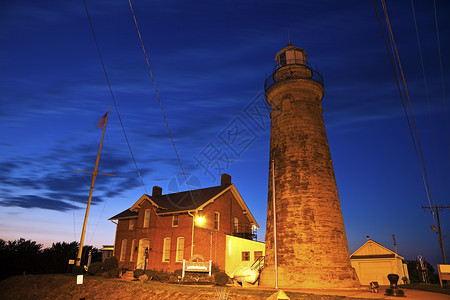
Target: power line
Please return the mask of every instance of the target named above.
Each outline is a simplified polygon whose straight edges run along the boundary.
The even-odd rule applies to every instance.
[[[408,126],[410,134],[416,155],[419,164],[419,168],[421,172],[423,182],[426,193],[430,206],[432,206],[432,200],[428,177],[424,161],[418,134],[413,115],[410,101],[402,68],[398,52],[396,46],[391,27],[384,0],[381,0],[391,41],[396,54],[396,61],[398,64],[400,72],[402,75],[403,82],[410,109],[412,122],[414,126],[415,132],[415,136],[413,131],[406,107],[405,101],[402,92],[398,75],[397,75],[395,66],[394,61],[390,53],[388,44],[383,28],[380,16],[376,5],[375,0],[372,0],[382,33],[385,44],[389,57],[394,73],[394,75],[399,92]],[[432,214],[434,222],[436,223],[435,219],[433,214]],[[417,139],[417,145],[415,144]]]
[[[156,85],[154,77],[151,70],[148,58],[143,42],[135,15],[131,1],[132,0],[128,0],[130,7],[130,9],[132,14],[139,38],[148,69],[155,91],[158,100],[162,113],[170,138],[181,169],[183,175],[189,191],[193,202],[195,201],[192,195],[190,187],[184,170],[176,147],[174,141],[172,134],[169,127],[168,121],[166,117],[165,113]]]
[[[436,32],[438,51],[440,67],[441,82],[442,88],[443,100],[444,110],[445,128],[446,130],[447,144],[450,151],[450,141],[448,124],[448,120],[446,102],[446,94],[444,80],[443,72],[442,59],[440,47],[440,42],[438,25],[437,14],[436,2],[435,0],[433,1],[434,5],[434,10],[435,22]]]
[[[125,130],[119,111],[117,105],[111,86],[106,70],[99,47],[91,20],[85,0],[83,0],[87,16],[96,46],[97,50],[101,63],[104,73],[109,89],[112,98],[118,117],[123,133],[129,149],[131,155],[136,169],[142,184],[144,188],[145,193],[147,194],[147,192],[146,187],[144,183],[135,158],[125,131]]]

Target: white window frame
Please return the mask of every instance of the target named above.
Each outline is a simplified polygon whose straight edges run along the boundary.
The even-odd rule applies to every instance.
[[[151,211],[150,209],[146,209],[144,213],[144,221],[143,226],[144,228],[148,228],[150,224],[150,219]]]
[[[162,262],[170,262],[170,254],[171,238],[169,237],[165,237],[163,241],[163,249],[162,258]]]
[[[173,215],[172,222],[172,227],[178,227],[179,221],[179,216],[180,215],[177,214]]]
[[[135,219],[130,219],[129,222],[129,230],[134,230],[135,224]]]
[[[133,239],[131,245],[130,258],[130,262],[133,262],[133,257],[135,245],[135,239]]]
[[[220,213],[216,211],[215,210],[214,217],[214,230],[220,231],[218,230],[220,230]]]
[[[126,257],[127,240],[128,239],[123,239],[121,244],[121,248],[120,261],[125,261]]]
[[[177,240],[177,247],[176,258],[176,262],[182,262],[184,257],[184,241],[185,241],[184,237],[178,237]]]
[[[234,233],[238,233],[239,225],[239,219],[236,217],[234,217],[233,225]]]

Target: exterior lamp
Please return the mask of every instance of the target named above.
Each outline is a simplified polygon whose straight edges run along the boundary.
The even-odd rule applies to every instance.
[[[200,216],[201,217],[197,217],[196,220],[199,225],[203,224],[205,221],[204,217]]]

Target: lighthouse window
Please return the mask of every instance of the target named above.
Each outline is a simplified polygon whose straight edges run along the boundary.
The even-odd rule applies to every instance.
[[[285,52],[281,54],[280,53],[279,59],[279,63],[280,67],[286,65],[286,52]]]

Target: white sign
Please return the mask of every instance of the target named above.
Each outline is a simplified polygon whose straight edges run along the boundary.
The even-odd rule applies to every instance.
[[[83,275],[77,275],[77,284],[83,284]]]

